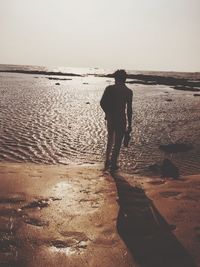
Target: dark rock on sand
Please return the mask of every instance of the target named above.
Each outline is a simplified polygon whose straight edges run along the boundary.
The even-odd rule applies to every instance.
[[[193,96],[194,96],[197,97],[195,96],[200,96],[200,94],[193,94]]]
[[[55,83],[55,85],[60,85],[60,83]]]
[[[172,99],[166,99],[166,102],[172,102]]]
[[[188,151],[192,149],[193,149],[193,148],[192,144],[176,143],[178,144],[173,144],[161,145],[160,144],[159,149],[169,153],[187,152]]]
[[[9,70],[0,70],[0,72],[5,73],[3,72],[12,73],[21,73],[25,74],[42,75],[47,75],[64,76],[76,76],[80,77],[83,75],[72,73],[57,72],[51,71],[47,71],[31,70],[11,70],[7,69]]]
[[[179,169],[168,159],[164,159],[163,163],[161,167],[161,177],[164,178],[169,178],[169,177],[171,178],[178,179],[180,174],[179,173]]]
[[[151,81],[141,80],[137,80],[135,79],[131,81],[127,81],[126,83],[132,84],[136,84],[151,85],[155,85],[158,83],[155,81]]]
[[[160,173],[160,166],[156,163],[154,164],[153,164],[149,166],[148,165],[149,170],[155,173]]]
[[[164,73],[160,73],[160,75],[148,74],[128,74],[127,77],[128,79],[132,79],[132,81],[127,81],[127,83],[130,83],[135,84],[133,83],[140,84],[158,84],[162,85],[173,86],[174,89],[192,91],[200,91],[200,89],[197,87],[200,87],[200,81],[192,79],[180,77],[175,77],[167,75],[167,77]],[[114,74],[110,74],[106,75],[98,75],[102,77],[105,77],[114,78]]]
[[[173,88],[178,90],[189,91],[196,91],[196,92],[200,91],[200,89],[198,88],[197,88],[190,86],[180,85],[176,85],[178,86],[174,86]]]
[[[53,80],[60,80],[64,81],[67,80],[73,80],[69,78],[57,78],[49,77],[46,79]]]

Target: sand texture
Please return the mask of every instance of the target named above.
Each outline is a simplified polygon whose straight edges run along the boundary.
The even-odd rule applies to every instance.
[[[93,75],[69,76],[67,80],[65,76],[12,73],[0,73],[0,105],[1,109],[0,118],[0,161],[19,163],[29,162],[39,164],[69,164],[102,163],[107,135],[103,111],[100,106],[100,102],[104,89],[109,85],[113,84],[113,78],[99,77]],[[151,175],[152,165],[160,165],[167,156],[178,168],[182,175],[200,174],[200,97],[194,97],[194,92],[175,90],[171,85],[133,84],[126,84],[133,92],[133,117],[131,138],[129,148],[122,147],[120,162],[122,168],[126,172],[144,175]],[[193,148],[185,152],[172,153],[161,150],[160,146],[183,143]],[[37,71],[46,71],[41,69],[37,67]],[[199,79],[197,74],[193,79]],[[187,78],[187,73],[182,75]],[[61,79],[58,84],[56,79]]]
[[[199,206],[200,196],[199,192],[200,184],[200,175],[183,177],[178,180],[164,179],[141,177],[135,177],[128,175],[115,174],[114,177],[118,189],[120,209],[117,223],[119,233],[132,253],[133,257],[139,264],[139,266],[156,267],[189,267],[200,266],[200,204]]]
[[[1,233],[0,244],[0,267],[37,267],[51,266],[62,267],[74,267],[87,266],[96,267],[103,266],[107,267],[138,266],[134,264],[130,253],[128,253],[125,245],[118,235],[116,227],[116,222],[119,209],[116,200],[116,188],[111,177],[102,175],[102,172],[98,168],[91,165],[82,167],[49,166],[21,164],[0,164],[0,229]]]
[[[0,163],[0,229],[1,233],[0,244],[0,267],[42,267],[46,266],[73,267],[87,266],[92,267],[196,267],[200,266],[200,217],[199,194],[200,176],[185,177],[178,180],[163,180],[156,178],[148,178],[118,173],[114,174],[103,173],[98,165],[62,166],[26,164]]]
[[[157,208],[164,217],[167,222],[174,227],[173,233],[177,239],[183,246],[191,256],[196,264],[196,266],[200,266],[200,199],[200,175],[193,175],[191,176],[185,176],[178,180],[146,180],[143,185],[145,189],[146,193],[151,199]]]

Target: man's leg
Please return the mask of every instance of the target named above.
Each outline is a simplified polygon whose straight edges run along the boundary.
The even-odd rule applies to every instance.
[[[117,169],[117,162],[121,146],[124,135],[124,131],[116,131],[115,134],[115,141],[113,150],[111,160],[111,167],[113,170]]]
[[[107,131],[108,135],[107,140],[106,157],[105,165],[105,169],[109,168],[110,162],[110,157],[113,145],[114,139],[114,137],[115,133],[110,121],[108,119],[107,124]]]

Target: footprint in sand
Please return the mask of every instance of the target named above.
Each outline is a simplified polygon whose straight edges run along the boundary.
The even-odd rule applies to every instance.
[[[26,217],[24,220],[25,223],[28,224],[39,227],[46,226],[50,225],[49,224],[49,223],[36,218],[32,218]]]
[[[61,200],[61,198],[51,197],[49,198],[35,200],[22,207],[22,209],[28,209],[37,208],[39,209],[44,208],[49,206],[51,201],[56,201]]]
[[[160,192],[160,195],[165,198],[175,197],[181,194],[181,192],[171,191],[167,191],[163,192]]]
[[[61,233],[64,238],[64,240],[54,240],[50,241],[48,245],[49,245],[51,249],[52,249],[56,252],[59,252],[69,254],[80,254],[85,249],[86,249],[90,241],[84,233],[80,232],[67,232],[67,231]]]
[[[76,239],[80,241],[86,241],[90,239],[86,236],[86,234],[82,232],[72,231],[63,231],[59,233],[62,235],[62,236]]]
[[[149,184],[156,185],[161,185],[165,183],[166,183],[166,181],[160,180],[156,180],[154,181],[150,181]]]
[[[48,207],[49,205],[49,200],[47,199],[42,199],[38,200],[35,200],[22,207],[22,209],[28,209],[37,208],[42,209],[40,208]]]
[[[97,245],[104,247],[108,247],[117,245],[118,241],[117,239],[112,237],[110,238],[98,237],[98,238],[94,240],[94,243]]]

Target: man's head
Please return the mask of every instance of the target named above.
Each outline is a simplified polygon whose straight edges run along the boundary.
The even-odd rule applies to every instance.
[[[127,76],[126,71],[124,70],[118,70],[114,73],[114,77],[116,82],[125,83]]]

